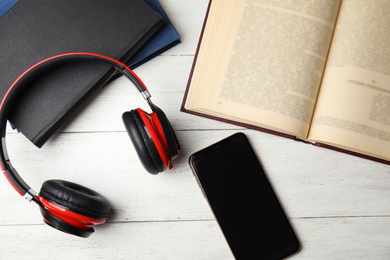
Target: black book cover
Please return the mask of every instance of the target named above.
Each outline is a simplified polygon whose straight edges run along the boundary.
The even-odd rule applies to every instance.
[[[32,1],[21,0],[0,19],[0,93],[1,99],[9,87],[20,74],[34,64],[48,57],[62,53],[71,52],[92,52],[102,54],[126,62],[157,32],[165,25],[163,18],[142,0],[117,0],[113,1],[99,0],[36,0]],[[62,64],[41,75],[31,82],[27,90],[16,104],[10,117],[10,121],[29,139],[40,148],[68,118],[97,90],[106,83],[116,71],[108,65],[94,62],[78,62]]]

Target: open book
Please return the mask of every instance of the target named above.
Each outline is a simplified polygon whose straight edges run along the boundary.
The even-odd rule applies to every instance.
[[[390,13],[390,1],[345,0],[313,1],[299,0],[295,1],[243,0],[237,1],[211,0],[182,106],[183,111],[289,137],[296,138],[375,160],[390,164],[390,21],[387,17]]]

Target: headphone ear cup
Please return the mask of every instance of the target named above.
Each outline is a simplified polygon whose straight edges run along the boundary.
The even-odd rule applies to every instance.
[[[71,182],[60,180],[49,180],[44,182],[40,191],[38,198],[43,207],[42,212],[46,223],[56,228],[69,233],[77,235],[71,227],[85,231],[89,236],[91,232],[93,232],[92,226],[106,222],[107,215],[111,208],[111,205],[107,199],[100,194],[86,187]]]
[[[95,231],[92,227],[87,230],[86,230],[73,226],[58,218],[52,214],[43,207],[40,207],[41,213],[44,219],[44,222],[50,226],[63,232],[81,237],[87,238],[88,237]]]
[[[155,145],[151,139],[150,135],[147,131],[146,127],[138,111],[139,110],[131,110],[131,111],[123,113],[122,118],[126,129],[140,160],[144,167],[149,173],[156,174],[165,170],[163,162],[161,158]]]

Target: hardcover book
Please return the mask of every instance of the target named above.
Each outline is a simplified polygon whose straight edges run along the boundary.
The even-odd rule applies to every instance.
[[[388,17],[390,10],[390,1],[374,1],[369,4],[363,0],[301,1],[283,1],[251,0],[233,1],[211,0],[182,105],[182,111],[239,125],[307,142],[378,161],[390,164],[390,51],[390,21]]]
[[[65,1],[57,0],[20,0],[0,18],[0,24],[0,75],[0,96],[3,97],[7,89],[20,74],[34,64],[48,57],[67,52],[93,52],[112,57],[125,63],[150,39],[166,25],[164,19],[147,4],[142,0],[118,0],[114,1],[96,0],[69,0]],[[52,69],[32,82],[29,89],[17,103],[9,120],[29,139],[40,148],[48,139],[85,101],[111,78],[116,70],[104,64],[89,62],[69,62]]]
[[[126,62],[129,67],[134,70],[134,69],[155,57],[175,46],[180,43],[180,36],[161,5],[158,0],[144,0],[147,4],[151,6],[155,11],[161,15],[166,23],[166,25],[159,31],[146,43],[142,47],[130,60]],[[4,0],[0,2],[0,18],[14,6],[19,0]]]

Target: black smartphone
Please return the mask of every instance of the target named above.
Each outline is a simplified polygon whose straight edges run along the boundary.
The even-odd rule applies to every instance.
[[[246,136],[242,133],[237,133],[212,145],[190,156],[189,163],[223,233],[236,259],[281,259],[296,253],[300,248],[300,244],[267,178],[259,161]]]

